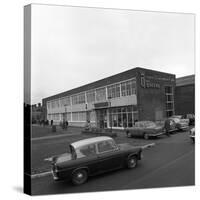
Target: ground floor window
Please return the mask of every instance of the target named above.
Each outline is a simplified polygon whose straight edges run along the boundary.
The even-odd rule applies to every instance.
[[[112,127],[133,127],[135,122],[138,121],[138,112],[136,106],[127,106],[125,107],[121,107],[111,108],[109,111],[109,126]]]
[[[72,121],[80,121],[78,122],[82,121],[86,122],[86,112],[72,112]]]

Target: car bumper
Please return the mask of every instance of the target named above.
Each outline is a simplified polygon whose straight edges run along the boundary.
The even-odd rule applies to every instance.
[[[190,127],[188,126],[181,126],[180,129],[182,130],[186,130]]]

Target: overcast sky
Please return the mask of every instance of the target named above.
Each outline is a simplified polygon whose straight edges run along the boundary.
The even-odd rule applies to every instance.
[[[33,5],[32,10],[32,29],[31,80],[31,98],[32,104],[40,102],[43,98],[107,77],[135,67],[141,67],[174,74],[178,77],[194,74],[194,15],[188,14],[165,13],[121,10],[103,9],[37,5]]]

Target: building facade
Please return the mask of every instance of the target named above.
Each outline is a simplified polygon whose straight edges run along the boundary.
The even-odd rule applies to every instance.
[[[32,123],[40,123],[41,119],[42,121],[44,117],[43,116],[43,108],[41,104],[42,103],[37,103],[39,104],[35,104],[31,106],[31,119]]]
[[[178,114],[182,115],[189,114],[195,114],[195,76],[193,75],[189,75],[191,76],[187,76],[181,77],[176,79],[175,98],[175,113]]]
[[[150,120],[155,121],[162,120],[165,118],[174,114],[174,102],[175,80],[175,75],[141,68],[133,68],[133,69],[123,72],[89,84],[43,99],[44,108],[46,120],[52,120],[57,124],[65,120],[69,121],[69,125],[76,126],[85,126],[86,121],[90,121],[91,125],[101,128],[111,128],[121,129],[124,127],[130,127],[134,126],[135,121],[142,120]]]

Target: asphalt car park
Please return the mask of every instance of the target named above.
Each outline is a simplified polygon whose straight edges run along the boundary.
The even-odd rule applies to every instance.
[[[137,168],[130,170],[125,169],[117,170],[90,178],[85,184],[78,186],[74,186],[69,182],[63,181],[59,182],[55,182],[51,173],[50,174],[51,166],[51,162],[47,159],[53,156],[67,152],[69,144],[78,140],[93,137],[90,135],[84,135],[80,133],[75,135],[67,134],[63,135],[63,137],[55,137],[49,136],[48,138],[35,140],[32,141],[32,184],[33,194],[44,194],[83,192],[85,192],[128,189],[177,186],[194,185],[194,144],[190,142],[189,131],[176,132],[170,137],[163,135],[156,139],[152,138],[145,140],[142,138],[127,138],[125,134],[120,134],[114,139],[118,143],[128,143],[134,146],[144,146],[150,144],[156,144],[150,148],[143,150],[143,158],[138,164]]]

